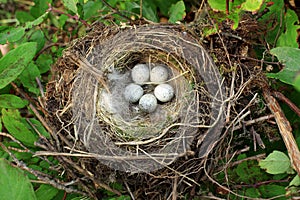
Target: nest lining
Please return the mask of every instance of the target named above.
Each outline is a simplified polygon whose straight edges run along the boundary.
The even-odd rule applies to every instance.
[[[183,75],[192,73],[189,67],[185,67],[185,72],[179,72],[178,64],[171,62],[169,56],[164,54],[163,52],[147,50],[141,50],[138,58],[136,55],[132,61],[131,55],[136,53],[128,53],[125,57],[125,59],[117,60],[115,64],[119,71],[113,72],[116,77],[112,80],[108,81],[112,91],[108,91],[104,88],[101,88],[99,92],[100,93],[98,111],[99,119],[107,123],[112,128],[112,132],[122,141],[148,139],[157,136],[166,130],[166,128],[176,121],[184,114],[183,110],[187,109],[186,106],[191,104],[192,98],[192,86],[189,84],[194,84],[195,80],[187,80]],[[127,102],[123,96],[124,87],[130,82],[130,71],[135,62],[150,63],[157,63],[166,65],[169,69],[169,75],[170,79],[167,81],[175,90],[175,96],[171,102],[159,104],[157,109],[152,113],[146,114],[138,110],[138,105]],[[145,86],[146,93],[152,93],[154,86],[150,83]],[[112,76],[111,72],[106,76]],[[127,64],[123,64],[124,60]],[[104,98],[106,102],[102,102]],[[121,68],[117,66],[124,66]]]

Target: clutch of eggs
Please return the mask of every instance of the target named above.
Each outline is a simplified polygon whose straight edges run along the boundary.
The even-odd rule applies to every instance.
[[[165,83],[169,77],[169,69],[164,65],[157,65],[152,68],[146,64],[137,64],[132,68],[131,73],[131,77],[133,82],[126,86],[124,90],[124,96],[126,100],[132,103],[139,102],[139,106],[142,111],[149,113],[154,112],[156,108],[159,101],[163,103],[168,102],[174,97],[174,91],[173,87],[169,84]],[[154,94],[148,93],[150,94],[144,94],[142,86],[146,84],[153,84],[157,85],[154,90]]]

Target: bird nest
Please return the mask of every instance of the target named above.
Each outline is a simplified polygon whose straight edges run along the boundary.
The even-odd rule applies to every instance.
[[[48,87],[48,104],[53,113],[60,110],[60,114],[55,114],[59,121],[67,121],[74,125],[74,129],[69,134],[73,140],[80,140],[88,152],[93,154],[99,161],[113,169],[134,173],[154,171],[167,166],[174,162],[177,158],[185,155],[189,152],[191,144],[196,137],[200,146],[199,157],[206,156],[211,150],[213,146],[218,139],[223,125],[224,115],[224,91],[219,71],[205,49],[188,33],[175,26],[150,25],[134,26],[121,29],[117,27],[102,28],[94,31],[84,38],[76,41],[65,51],[63,57],[56,67],[57,71],[54,77],[56,85],[50,83]],[[169,77],[167,81],[174,89],[174,96],[172,100],[166,103],[159,102],[155,111],[148,113],[140,111],[137,104],[126,101],[123,92],[125,87],[131,80],[130,73],[133,67],[140,63],[146,63],[150,67],[156,64],[168,65]],[[154,85],[150,83],[144,86],[144,90],[151,93]],[[57,106],[64,104],[62,111],[54,106],[53,101],[57,102]],[[65,119],[60,119],[63,113]]]

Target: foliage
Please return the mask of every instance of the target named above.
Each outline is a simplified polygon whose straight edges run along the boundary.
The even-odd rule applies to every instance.
[[[229,19],[233,21],[232,29],[236,29],[237,28],[240,20],[241,15],[246,11],[257,12],[260,8],[262,6],[263,2],[262,0],[254,0],[256,1],[250,0],[243,0],[231,1],[233,2],[229,4],[229,9],[230,10],[226,11],[226,5],[223,0],[208,0],[208,2],[212,9],[216,11],[221,11],[222,15],[218,15],[218,20],[222,21],[228,18]],[[226,12],[230,12],[227,16]]]
[[[278,47],[271,50],[270,53],[276,56],[282,63],[286,65],[280,72],[276,73],[270,73],[266,75],[271,78],[276,78],[280,80],[285,83],[292,85],[299,90],[300,69],[299,64],[299,57],[300,57],[297,40],[298,34],[297,30],[300,28],[298,16],[293,10],[289,9],[285,11],[284,6],[284,1],[280,0],[271,1],[267,0],[268,1],[256,0],[257,1],[249,0],[243,0],[235,1],[229,4],[229,15],[225,14],[226,10],[226,6],[223,0],[208,0],[208,2],[213,9],[221,12],[224,15],[218,15],[219,19],[218,20],[222,21],[226,18],[232,19],[233,23],[232,29],[237,29],[240,19],[241,15],[246,11],[250,11],[254,13],[259,13],[263,12],[267,9],[268,10],[258,21],[262,23],[267,25],[269,30],[266,34],[265,40],[273,47]],[[275,25],[270,21],[276,21]]]
[[[266,169],[266,172],[272,174],[278,174],[285,173],[289,171],[291,166],[289,158],[283,152],[275,151],[273,153],[269,154],[269,155],[266,159],[262,160],[259,162],[259,166],[264,169]]]
[[[186,1],[180,0],[109,0],[105,1],[91,0],[61,0],[62,4],[58,9],[59,2],[50,0],[34,0],[32,4],[23,5],[21,1],[15,1],[16,8],[13,12],[4,10],[0,12],[1,19],[0,34],[0,44],[8,44],[9,52],[0,58],[0,132],[6,132],[28,147],[28,152],[13,151],[15,157],[35,170],[64,179],[64,176],[49,168],[49,162],[57,165],[58,161],[54,158],[50,158],[47,161],[37,157],[32,157],[32,153],[41,150],[34,145],[40,135],[50,139],[50,135],[43,126],[40,121],[33,117],[30,102],[13,89],[13,85],[23,89],[33,100],[41,96],[42,89],[37,82],[38,79],[44,87],[49,79],[49,73],[51,66],[62,53],[66,43],[73,39],[84,35],[88,27],[94,22],[99,21],[105,24],[115,23],[125,25],[131,20],[143,17],[152,22],[160,22],[165,17],[169,23],[184,22],[187,13],[191,9]],[[297,40],[299,25],[298,17],[292,9],[286,9],[283,0],[241,0],[229,1],[229,14],[226,13],[226,4],[224,0],[208,0],[208,4],[214,10],[209,12],[213,19],[218,23],[228,19],[232,21],[232,28],[237,29],[240,21],[245,13],[262,14],[257,20],[268,27],[269,32],[265,33],[264,38],[271,48],[270,53],[278,58],[284,66],[279,72],[266,74],[270,78],[276,78],[284,83],[292,85],[300,92],[300,58]],[[265,159],[259,162],[249,160],[242,162],[235,167],[229,169],[228,174],[232,184],[242,184],[240,189],[236,189],[238,194],[256,198],[269,198],[279,195],[291,195],[300,187],[300,176],[292,174],[289,158],[282,152],[274,151]],[[64,191],[57,189],[50,185],[34,183],[29,181],[38,179],[35,175],[22,171],[10,165],[12,158],[2,147],[0,153],[0,196],[4,199],[64,199]],[[11,139],[5,138],[1,142],[4,146],[13,149],[22,149],[20,145]],[[131,199],[126,195],[118,197],[106,191],[100,191],[106,195],[106,199]],[[66,199],[80,199],[85,198],[76,194],[69,194]],[[236,160],[240,161],[250,155],[242,154]],[[212,34],[217,32],[213,27],[206,32]],[[225,181],[223,172],[219,176],[219,181]],[[300,93],[291,92],[296,100]],[[11,1],[0,0],[1,4],[7,4]],[[298,118],[290,117],[293,122],[299,122]],[[116,184],[119,191],[123,190],[122,185]],[[300,141],[300,131],[295,133]],[[262,184],[268,180],[270,184]]]
[[[1,170],[0,183],[1,187],[0,188],[1,199],[6,200],[14,199],[17,200],[27,199],[30,200],[35,200],[36,198],[33,188],[28,177],[24,176],[24,172],[19,169],[11,167],[9,163],[5,160],[2,158],[0,158],[0,172]]]
[[[295,87],[299,87],[299,84],[297,84],[297,73],[300,73],[300,51],[298,48],[286,47],[278,47],[271,50],[270,53],[274,55],[279,59],[281,63],[285,65],[283,69],[277,73],[268,73],[267,76],[271,78],[277,78],[283,82],[294,86]]]

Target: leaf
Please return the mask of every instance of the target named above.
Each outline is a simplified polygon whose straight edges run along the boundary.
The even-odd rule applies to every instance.
[[[298,91],[300,92],[300,73],[295,79],[294,83],[293,84]]]
[[[22,108],[24,107],[29,103],[25,100],[23,100],[19,97],[14,95],[8,94],[4,94],[0,95],[0,107],[3,108]]]
[[[149,20],[154,21],[152,22],[157,22],[159,21],[157,13],[157,7],[154,2],[151,1],[153,0],[143,0],[142,8],[143,16]]]
[[[32,42],[22,44],[15,49],[9,52],[3,57],[0,60],[0,89],[4,88],[6,86],[11,82],[15,80],[22,72],[27,64],[31,61],[34,56],[36,52],[36,43]]]
[[[100,10],[103,6],[103,5],[101,1],[88,1],[87,3],[83,5],[83,10],[84,14],[83,19],[85,20],[90,18],[93,17],[97,16],[100,13],[97,13],[99,9]]]
[[[11,135],[12,135],[17,139],[26,145],[33,147],[34,147],[34,143],[37,139],[37,136],[32,132],[28,129],[28,125],[26,121],[20,115],[19,111],[17,110],[10,110],[2,109],[2,120],[5,127]]]
[[[286,200],[286,199],[285,195],[286,191],[284,186],[269,184],[271,185],[263,185],[258,188],[260,192],[262,198],[267,198],[277,197],[276,199],[277,200]],[[282,197],[278,197],[276,196],[279,196],[282,195]]]
[[[267,174],[258,166],[256,161],[244,161],[238,165],[235,171],[238,176],[238,180],[241,182],[253,183],[253,184],[259,181],[262,181],[266,178]]]
[[[291,166],[289,157],[285,154],[283,152],[277,151],[273,151],[268,157],[263,160],[262,159],[259,163],[259,165],[262,169],[266,169],[266,172],[270,174],[276,174],[285,173],[289,170]]]
[[[49,139],[51,138],[50,134],[49,134],[41,123],[41,122],[33,118],[30,118],[29,120],[38,132],[42,135]]]
[[[260,196],[260,194],[257,188],[249,188],[247,189],[246,190],[245,195],[248,197],[255,198],[259,198]]]
[[[16,11],[16,14],[15,12],[16,17],[20,23],[24,23],[29,21],[33,21],[35,19],[30,13],[23,11]]]
[[[298,48],[298,41],[297,43],[298,33],[297,31],[300,27],[298,24],[299,24],[299,20],[297,14],[292,10],[290,9],[289,8],[285,14],[284,20],[285,18],[285,22],[283,25],[285,26],[284,31],[282,34],[281,33],[276,44],[277,47],[282,47],[286,46],[287,47],[291,47]]]
[[[225,11],[226,9],[226,4],[224,0],[208,0],[208,3],[213,10],[220,11]]]
[[[299,175],[296,175],[289,184],[289,186],[296,186],[296,187],[300,186],[300,179]]]
[[[300,49],[288,47],[278,47],[271,50],[271,54],[275,55],[279,60],[282,64],[285,64],[284,68],[279,72],[277,73],[268,73],[267,76],[271,78],[276,78],[283,82],[294,86],[297,87],[294,83],[296,74],[300,72]]]
[[[22,27],[16,27],[18,28],[11,27],[7,27],[3,26],[1,27],[0,28],[0,44],[6,44],[8,42],[15,42],[19,40],[23,37],[25,33],[25,29]]]
[[[177,3],[179,1],[177,0],[167,0],[169,1],[163,0],[152,0],[156,3],[154,4],[159,8],[160,12],[161,13],[163,14],[161,15],[167,16],[165,17],[169,16],[169,10],[172,5]]]
[[[169,22],[172,23],[176,23],[177,21],[181,21],[185,16],[186,15],[185,10],[185,5],[183,1],[181,1],[183,0],[179,1],[175,4],[172,5],[169,11]]]
[[[36,80],[37,77],[40,77],[40,72],[37,66],[32,62],[30,64],[26,66],[25,70],[20,74],[19,78],[24,87],[25,87],[31,92],[37,95],[38,95],[40,91],[39,91]]]
[[[77,6],[76,5],[78,2],[78,0],[62,0],[63,3],[66,8],[76,14],[78,14]]]
[[[32,32],[34,33],[30,32],[30,37],[28,38],[28,42],[36,42],[37,44],[37,50],[35,51],[39,52],[44,47],[45,43],[45,36],[42,30],[35,30],[37,31]]]
[[[2,158],[0,158],[0,186],[1,184],[0,191],[0,195],[2,200],[35,200],[36,198],[35,194],[34,193],[32,185],[28,177],[24,175],[23,171],[17,168],[15,168],[9,165],[8,161]]]
[[[261,12],[264,13],[261,18],[257,19],[259,20],[257,21],[267,27],[266,28],[265,30],[273,30],[271,31],[267,31],[264,36],[264,38],[268,44],[269,43],[271,46],[275,46],[275,43],[273,43],[277,41],[278,34],[279,35],[283,32],[282,25],[283,23],[283,27],[285,22],[282,20],[282,16],[284,13],[285,8],[284,3],[284,1],[280,0],[279,0],[271,6],[265,8],[269,11],[266,14],[262,9]]]
[[[47,5],[52,3],[52,0],[34,0],[34,5],[30,10],[30,14],[35,18],[37,18],[42,15],[47,11],[49,7],[49,6]]]
[[[59,26],[58,27],[62,29],[63,29],[63,27],[69,18],[69,17],[65,15],[61,15],[59,18],[58,22]]]
[[[36,65],[37,65],[39,69],[41,74],[45,73],[50,70],[51,66],[53,63],[52,56],[49,54],[41,54],[36,61]]]
[[[35,192],[37,200],[51,200],[56,196],[59,191],[59,190],[50,185],[42,184]]]
[[[263,0],[246,0],[246,2],[242,3],[241,6],[242,10],[253,12],[258,11],[262,5],[263,4]]]
[[[30,29],[34,26],[36,26],[42,23],[46,17],[47,17],[49,12],[46,12],[40,16],[36,19],[34,21],[28,22],[25,24],[25,29]]]

